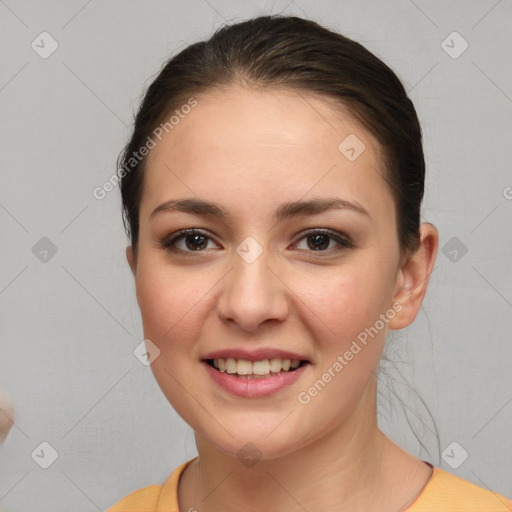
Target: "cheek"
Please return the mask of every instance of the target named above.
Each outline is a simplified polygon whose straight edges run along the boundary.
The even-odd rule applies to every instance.
[[[382,275],[382,266],[377,276],[374,265],[351,267],[331,273],[322,280],[318,275],[314,280],[307,278],[302,281],[302,298],[305,305],[313,311],[308,328],[313,335],[318,348],[317,357],[318,366],[309,382],[306,382],[299,397],[299,410],[316,419],[322,427],[317,431],[318,435],[329,430],[347,418],[357,405],[370,379],[377,371],[385,341],[386,328],[375,329],[375,325],[382,314],[389,310],[389,299],[391,292],[389,279]]]
[[[382,270],[377,273],[373,265],[348,265],[337,269],[330,269],[322,274],[305,273],[297,283],[297,295],[306,306],[314,313],[314,317],[319,325],[323,324],[325,330],[329,335],[325,338],[331,341],[337,341],[345,344],[353,339],[366,328],[374,324],[378,318],[389,306],[389,300],[392,292],[390,280],[382,274]]]
[[[163,350],[174,340],[185,340],[191,336],[199,329],[198,314],[203,308],[208,299],[208,291],[212,286],[202,272],[192,271],[174,270],[169,266],[164,267],[148,262],[139,266],[137,277],[137,296],[142,318],[145,336],[153,341]]]

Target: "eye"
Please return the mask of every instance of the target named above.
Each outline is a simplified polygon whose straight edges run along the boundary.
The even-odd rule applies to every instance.
[[[326,253],[339,252],[349,248],[353,247],[352,242],[344,235],[324,229],[317,229],[306,232],[293,247],[309,252]],[[184,229],[163,239],[159,243],[162,248],[172,252],[180,252],[190,256],[194,252],[202,252],[213,247],[208,247],[210,241],[214,242],[211,237],[203,231],[196,229]],[[306,248],[298,247],[304,239]]]
[[[307,232],[301,239],[300,237],[299,242],[303,240],[305,241],[306,248],[301,249],[311,252],[338,252],[353,247],[352,243],[346,236],[323,229],[317,229]],[[299,248],[300,243],[296,243],[295,247]],[[334,243],[334,247],[330,245]]]
[[[160,242],[160,245],[165,249],[174,252],[178,252],[178,251],[186,253],[203,251],[208,248],[208,241],[212,239],[205,233],[196,229],[184,229],[175,234],[170,235]],[[181,241],[183,242],[180,247],[178,246]]]

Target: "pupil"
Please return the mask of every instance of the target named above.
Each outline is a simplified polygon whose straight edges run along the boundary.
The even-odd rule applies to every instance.
[[[190,235],[187,237],[187,248],[195,250],[205,248],[201,246],[205,243],[205,241],[206,237],[202,235],[198,234],[194,235]],[[191,239],[195,240],[191,243],[194,245],[190,245],[188,242]],[[199,242],[198,246],[196,243]]]
[[[309,240],[314,240],[313,245],[309,244],[308,244],[310,248],[317,249],[325,249],[329,244],[329,239],[328,235],[322,234],[316,234],[318,235],[313,235],[309,237],[308,236]]]

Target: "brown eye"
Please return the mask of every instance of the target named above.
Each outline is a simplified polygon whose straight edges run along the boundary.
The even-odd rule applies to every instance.
[[[314,234],[316,235],[311,235],[307,237],[308,243],[308,247],[314,250],[320,250],[327,249],[331,241],[329,236],[324,234]]]
[[[183,237],[185,241],[185,244],[189,250],[197,250],[206,248],[207,244],[207,242],[205,245],[205,240],[208,240],[206,236],[199,234],[195,234],[197,235],[187,235]]]
[[[353,247],[353,245],[348,238],[338,233],[334,233],[327,230],[315,230],[307,233],[302,237],[296,245],[301,250],[305,250],[311,252],[328,253],[341,251],[345,249]],[[306,249],[299,247],[301,240],[306,240]]]
[[[208,248],[208,244],[212,239],[207,235],[199,230],[191,229],[182,230],[175,234],[171,235],[160,242],[160,245],[165,249],[174,252],[181,252],[185,253],[196,252],[201,252]],[[179,244],[183,241],[183,243],[180,248]]]

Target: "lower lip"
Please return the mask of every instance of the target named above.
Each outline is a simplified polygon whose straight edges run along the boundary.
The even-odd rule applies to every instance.
[[[203,362],[211,378],[220,386],[227,391],[234,395],[247,398],[257,398],[271,395],[296,382],[306,370],[309,364],[306,364],[293,371],[266,378],[248,379],[239,378],[227,373],[218,371],[206,362]]]

